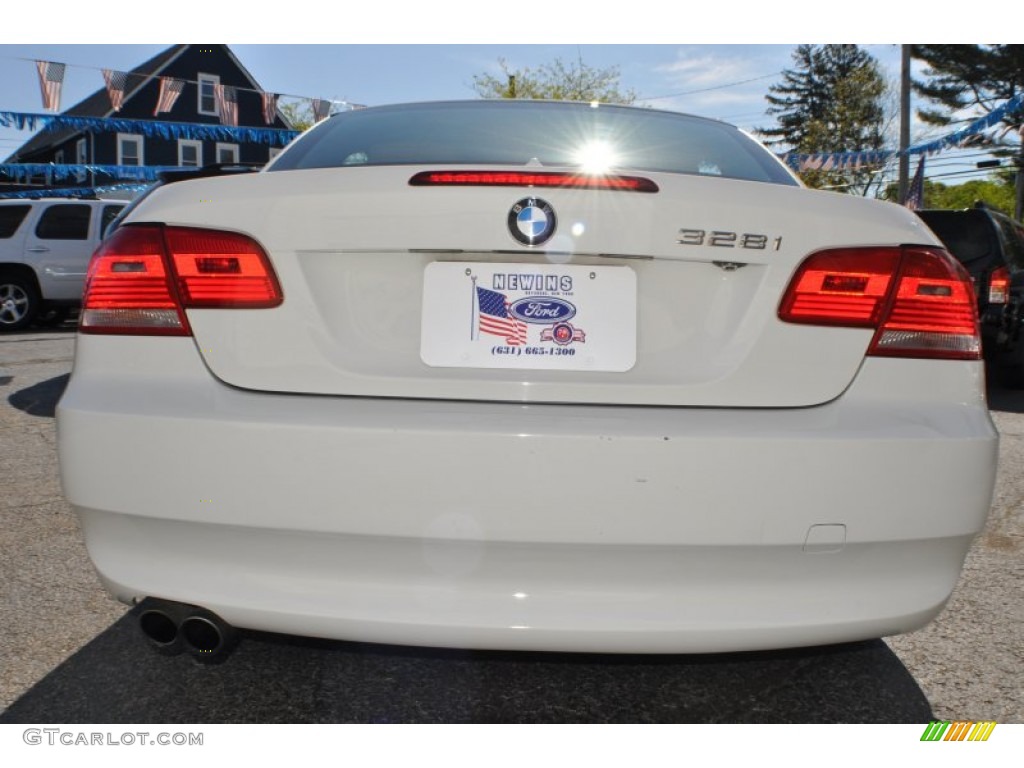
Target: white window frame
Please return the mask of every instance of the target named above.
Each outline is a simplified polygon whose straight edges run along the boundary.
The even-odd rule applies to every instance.
[[[138,167],[145,165],[144,152],[144,139],[142,135],[133,134],[117,133],[117,165],[125,165],[122,149],[122,143],[126,141],[137,145]]]
[[[217,142],[215,152],[215,162],[219,164],[224,162],[233,163],[238,163],[240,160],[240,152],[238,144]],[[221,153],[223,150],[230,151],[233,157],[230,161],[221,161]]]
[[[206,73],[197,73],[197,79],[198,84],[197,87],[198,92],[197,99],[197,110],[198,114],[216,116],[218,113],[216,107],[216,99],[214,95],[213,99],[213,106],[211,110],[203,110],[203,87],[204,83],[209,83],[213,86],[221,84],[219,76]]]
[[[202,141],[196,140],[178,139],[178,165],[184,167],[202,167],[203,163],[203,145]],[[192,166],[186,166],[183,155],[183,150],[187,147],[193,147],[196,151],[196,165]]]
[[[55,154],[54,160],[55,164],[61,165],[65,164],[65,153],[64,149],[59,149]]]
[[[75,146],[75,163],[79,165],[84,165],[88,164],[88,146],[86,138],[77,139]],[[87,174],[83,170],[76,173],[76,179],[78,183],[84,183],[87,179]]]

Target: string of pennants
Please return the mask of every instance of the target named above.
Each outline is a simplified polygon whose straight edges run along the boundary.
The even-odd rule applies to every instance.
[[[0,126],[33,131],[40,128],[50,131],[69,129],[78,131],[134,133],[156,138],[228,141],[262,144],[273,146],[285,146],[300,133],[289,129],[238,127],[217,125],[116,118],[106,118],[0,111]]]
[[[59,112],[62,87],[67,65],[63,63],[36,60],[44,111]],[[238,125],[238,93],[242,90],[255,90],[219,84],[213,84],[215,107],[222,124],[233,127]],[[119,112],[122,108],[130,76],[144,78],[153,77],[147,74],[103,69],[102,73],[105,87],[114,111]],[[153,116],[171,111],[190,80],[163,76],[158,76],[159,94]],[[263,121],[271,126],[276,120],[278,104],[281,94],[257,91],[261,95]],[[332,104],[330,100],[314,98],[309,100],[315,121],[325,119],[330,113]]]
[[[899,156],[900,152],[892,150],[878,150],[811,154],[789,153],[782,155],[781,159],[795,171],[818,170],[858,170],[863,167],[880,166]],[[964,146],[1000,122],[1003,118],[1024,107],[1024,94],[1020,94],[1009,100],[999,107],[964,127],[943,137],[913,145],[904,152],[908,155],[922,155],[929,156],[948,148]],[[1018,128],[1024,139],[1024,125]]]
[[[89,187],[50,189],[42,189],[19,191],[0,192],[0,199],[13,199],[60,198],[85,198],[118,192],[123,193],[137,193],[146,190],[149,184],[136,184],[125,183],[94,187]]]
[[[141,181],[151,182],[158,179],[160,173],[166,171],[181,170],[181,166],[140,166],[77,164],[19,163],[17,164],[0,164],[0,175],[14,182],[20,183],[31,182],[33,177],[44,176],[50,181],[60,182],[70,179],[81,180],[86,173],[118,180]]]

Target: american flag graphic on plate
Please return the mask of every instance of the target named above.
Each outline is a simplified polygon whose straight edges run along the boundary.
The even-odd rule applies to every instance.
[[[479,332],[504,337],[509,345],[521,345],[527,342],[527,325],[513,317],[508,312],[509,302],[506,296],[499,292],[476,286],[478,305],[478,326]]]
[[[39,75],[41,91],[44,109],[55,111],[59,111],[60,105],[61,90],[65,72],[65,64],[61,63],[42,61],[36,61],[37,69]]]

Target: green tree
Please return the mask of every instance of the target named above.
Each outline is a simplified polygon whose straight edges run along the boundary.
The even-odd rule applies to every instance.
[[[563,100],[627,104],[633,104],[637,97],[632,89],[623,90],[619,83],[620,75],[617,66],[602,69],[589,66],[580,58],[575,62],[566,62],[557,57],[553,62],[544,64],[535,69],[524,67],[516,69],[511,68],[506,60],[498,59],[503,75],[481,74],[473,76],[473,87],[477,94],[484,98]]]
[[[972,207],[980,201],[1011,216],[1014,206],[1014,181],[1008,174],[992,179],[976,179],[960,184],[950,185],[925,179],[924,198],[922,207],[936,209],[963,209]],[[888,186],[883,197],[895,203],[898,198],[898,187],[895,183]]]
[[[314,122],[314,118],[311,107],[308,102],[297,101],[279,105],[279,110],[294,130],[303,131],[312,126]]]
[[[1024,91],[1024,45],[913,45],[912,55],[926,64],[923,79],[914,81],[915,91],[933,102],[937,108],[919,109],[920,118],[933,125],[946,126],[974,119],[979,111],[988,112]],[[998,156],[1013,156],[1015,168],[1024,170],[1024,145],[1008,131],[981,138],[982,145],[987,146]],[[1024,215],[1024,174],[1017,172],[1014,213],[1019,221]],[[1024,117],[1024,109],[1004,117],[1006,127],[1020,126]],[[959,118],[955,115],[973,107],[973,117]]]
[[[775,117],[777,126],[758,130],[768,144],[780,145],[793,152],[808,154],[878,150],[885,145],[887,83],[881,74],[877,61],[857,45],[834,44],[830,45],[799,45],[792,54],[794,66],[782,72],[782,81],[769,87],[767,113]],[[805,183],[816,187],[839,186],[855,189],[866,195],[881,169],[866,169],[859,171],[808,171],[803,176]]]

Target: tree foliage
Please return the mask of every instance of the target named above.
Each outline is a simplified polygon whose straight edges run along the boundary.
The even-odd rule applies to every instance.
[[[938,108],[919,109],[918,113],[925,122],[940,126],[973,119],[979,111],[988,112],[1024,91],[1024,45],[947,45],[913,45],[912,55],[926,64],[922,79],[914,81],[914,91],[933,102]],[[990,147],[995,155],[1015,155],[1017,169],[1024,169],[1024,149],[1015,131],[1006,130],[980,139],[980,145]],[[1016,202],[1011,210],[1019,220],[1024,210],[1024,176],[1017,181]],[[1004,122],[1007,127],[1020,126],[1024,118],[1024,109],[1006,115]],[[956,117],[960,113],[976,106],[970,117]]]
[[[887,118],[885,106],[888,87],[876,60],[859,46],[846,44],[799,45],[792,54],[794,66],[782,72],[782,81],[769,87],[767,113],[776,119],[776,127],[758,129],[768,144],[782,145],[794,152],[809,154],[877,150],[884,146]],[[804,174],[804,181],[814,187],[832,186],[859,187],[865,194],[875,173],[871,170],[859,172],[837,172],[809,171]]]
[[[289,103],[279,104],[279,110],[284,116],[293,129],[297,131],[303,131],[312,126],[315,122],[313,112],[308,102],[291,102]]]
[[[925,179],[923,208],[960,210],[973,207],[979,201],[1008,215],[1012,215],[1014,207],[1014,182],[1008,175],[985,180],[977,179],[960,184],[950,185]],[[886,188],[883,198],[894,202],[898,201],[898,185],[893,183]]]
[[[926,64],[924,79],[914,81],[914,88],[917,93],[940,105],[940,109],[920,109],[919,114],[924,121],[945,127],[956,120],[951,114],[976,105],[986,112],[1024,91],[1024,45],[913,45],[912,55]],[[1019,125],[1022,117],[1020,113],[1007,116],[1007,124]]]
[[[482,74],[473,76],[473,87],[477,94],[484,98],[563,100],[625,104],[632,104],[636,99],[636,93],[631,89],[622,89],[619,83],[620,75],[617,67],[597,68],[587,65],[581,58],[574,62],[567,62],[558,58],[535,69],[527,67],[513,69],[504,58],[498,60],[503,75]]]
[[[785,145],[795,151],[803,153],[836,152],[880,149],[885,141],[883,100],[887,87],[875,59],[856,45],[801,45],[793,52],[794,68],[782,71],[782,82],[769,87],[767,114],[776,116],[777,127],[759,130],[769,143]]]

